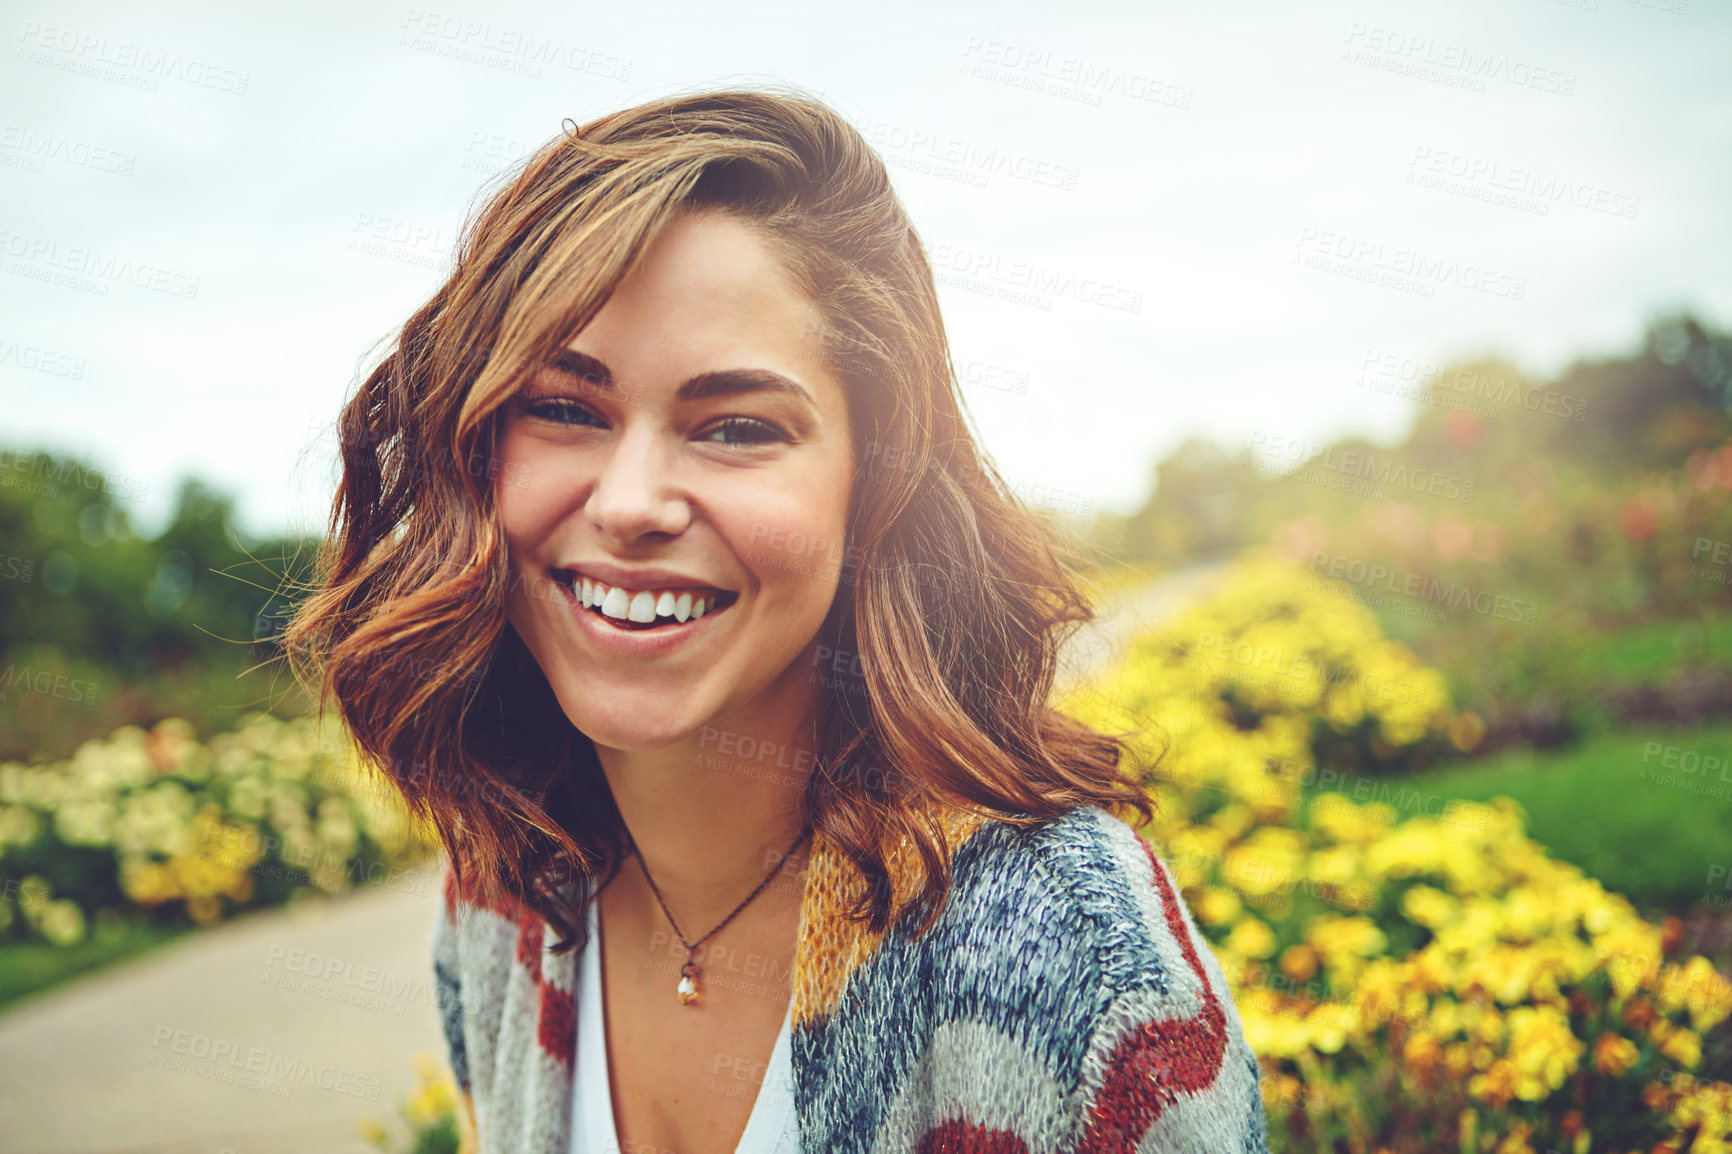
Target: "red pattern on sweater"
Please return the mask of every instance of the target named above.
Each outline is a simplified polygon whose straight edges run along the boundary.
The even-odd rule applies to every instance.
[[[460,888],[447,858],[443,878],[444,905],[448,916],[455,922],[459,900],[466,905],[491,911],[513,921],[520,920],[520,904],[508,896],[493,900],[482,900],[477,891],[476,880],[472,873]]]
[[[526,907],[520,910],[516,919],[519,932],[515,957],[518,963],[524,965],[530,977],[538,986],[542,984],[541,957],[543,938],[543,921],[530,909]]]
[[[575,1010],[573,994],[544,983],[540,987],[540,1001],[538,1027],[538,1041],[543,1049],[568,1068],[573,1067],[575,1060]]]
[[[517,921],[519,932],[515,956],[518,963],[523,965],[536,986],[538,995],[537,1024],[537,1039],[541,1049],[568,1068],[574,1067],[576,1042],[575,1023],[575,1001],[572,991],[562,990],[544,980],[541,961],[546,923],[528,906],[519,909]]]
[[[1028,1147],[1022,1138],[1012,1133],[979,1125],[971,1127],[962,1121],[950,1120],[926,1132],[917,1145],[915,1154],[1028,1154]]]
[[[1180,1092],[1195,1093],[1212,1085],[1220,1070],[1228,1040],[1225,1015],[1187,932],[1178,899],[1161,868],[1151,844],[1139,837],[1139,842],[1148,857],[1168,927],[1202,987],[1205,1005],[1194,1018],[1146,1023],[1129,1033],[1116,1048],[1100,1093],[1090,1113],[1081,1151],[1087,1154],[1132,1154],[1148,1129]],[[1028,1154],[1023,1138],[1009,1132],[951,1119],[926,1132],[917,1143],[917,1154]]]
[[[1100,1093],[1090,1113],[1082,1151],[1086,1154],[1124,1154],[1135,1150],[1143,1135],[1180,1092],[1195,1093],[1211,1085],[1220,1072],[1228,1040],[1225,1015],[1187,932],[1179,902],[1150,844],[1139,836],[1139,842],[1148,858],[1169,928],[1202,988],[1204,1004],[1200,1012],[1192,1018],[1146,1023],[1129,1033],[1116,1049]]]

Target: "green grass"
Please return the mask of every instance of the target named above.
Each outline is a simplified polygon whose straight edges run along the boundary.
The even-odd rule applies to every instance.
[[[1685,661],[1701,661],[1718,666],[1732,666],[1732,622],[1722,615],[1706,620],[1671,620],[1655,622],[1592,639],[1583,646],[1584,658],[1590,667],[1600,672],[1607,684],[1623,686],[1644,686],[1661,684]]]
[[[1626,731],[1594,736],[1575,749],[1543,754],[1513,751],[1416,775],[1402,784],[1427,792],[1482,802],[1503,794],[1520,803],[1528,814],[1528,832],[1558,859],[1571,862],[1647,911],[1679,912],[1704,901],[1713,865],[1732,871],[1732,725],[1718,724],[1691,730]],[[1669,750],[1722,759],[1720,768],[1690,773],[1664,765]],[[1732,900],[1725,873],[1716,873],[1712,892]],[[1704,793],[1677,787],[1678,782],[1694,782]]]
[[[60,985],[75,977],[115,963],[140,957],[173,940],[194,931],[192,927],[172,928],[120,922],[70,946],[60,947],[41,942],[0,944],[0,1009]]]

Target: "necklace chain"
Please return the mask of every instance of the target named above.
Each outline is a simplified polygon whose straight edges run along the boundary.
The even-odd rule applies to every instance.
[[[809,824],[802,831],[789,850],[751,893],[720,923],[695,943],[688,942],[677,924],[649,873],[641,855],[634,843],[632,852],[657,901],[688,954],[687,963],[682,967],[678,993],[682,1003],[690,1005],[697,1000],[698,990],[696,982],[701,972],[693,960],[696,950],[728,924],[742,910],[781,872],[782,866],[807,839],[811,832]]]

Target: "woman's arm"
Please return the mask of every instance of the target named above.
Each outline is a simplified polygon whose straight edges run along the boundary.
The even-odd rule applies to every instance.
[[[1158,907],[1150,910],[1158,951],[1166,962],[1166,981],[1128,988],[1111,999],[1097,1021],[1086,1052],[1083,1069],[1087,1105],[1080,1152],[1184,1151],[1268,1154],[1267,1123],[1257,1062],[1246,1040],[1223,971],[1177,893],[1165,867],[1148,843],[1138,837],[1151,870],[1147,877]]]
[[[453,919],[450,897],[451,878],[447,864],[436,889],[439,895],[431,939],[436,1000],[447,1045],[448,1062],[454,1076],[458,1093],[459,1154],[478,1154],[479,1146],[463,1028],[463,1007],[458,945],[458,928]]]

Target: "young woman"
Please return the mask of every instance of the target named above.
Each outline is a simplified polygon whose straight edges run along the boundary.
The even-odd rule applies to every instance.
[[[343,476],[318,586],[287,637],[301,669],[316,658],[356,740],[440,831],[448,864],[432,959],[469,1148],[492,1152],[1265,1151],[1258,1072],[1218,965],[1152,849],[1116,811],[1151,816],[1146,793],[1120,769],[1121,745],[1048,707],[1059,643],[1091,615],[1049,530],[1017,501],[973,442],[956,385],[930,267],[879,158],[838,114],[796,91],[721,91],[660,100],[566,130],[511,173],[467,228],[453,272],[343,411]]]

